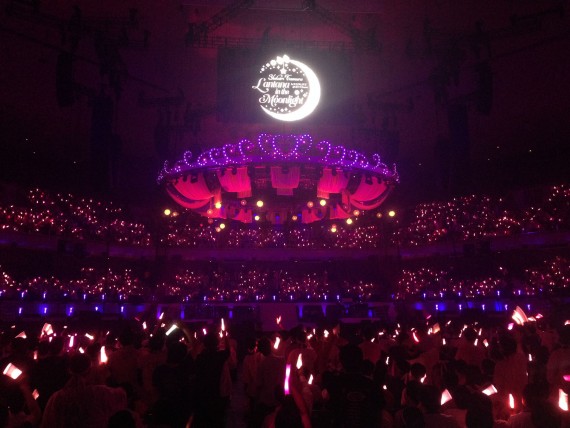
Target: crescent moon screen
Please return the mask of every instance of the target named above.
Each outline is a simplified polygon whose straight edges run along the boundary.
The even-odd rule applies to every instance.
[[[226,122],[260,123],[264,124],[285,122],[309,122],[317,124],[350,122],[352,113],[352,76],[350,60],[345,53],[314,50],[307,51],[291,49],[263,49],[259,50],[247,49],[225,48],[218,51],[218,121]]]

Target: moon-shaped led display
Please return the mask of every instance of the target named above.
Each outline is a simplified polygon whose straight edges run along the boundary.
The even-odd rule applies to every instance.
[[[319,103],[321,91],[319,80],[314,72],[304,63],[291,59],[286,55],[271,60],[261,67],[259,81],[252,88],[258,91],[262,94],[259,99],[260,106],[264,112],[275,119],[283,121],[295,121],[303,119],[313,112]]]

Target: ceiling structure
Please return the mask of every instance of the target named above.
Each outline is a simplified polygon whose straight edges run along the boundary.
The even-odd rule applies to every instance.
[[[187,150],[199,152],[263,133],[297,134],[310,133],[315,138],[370,154],[379,153],[386,164],[398,163],[401,182],[393,196],[403,201],[416,201],[462,193],[568,180],[570,125],[566,115],[570,108],[570,61],[564,60],[570,50],[570,27],[563,2],[523,0],[470,2],[433,1],[388,2],[366,1],[351,2],[287,0],[197,1],[101,1],[76,5],[69,1],[3,0],[0,18],[0,95],[0,134],[4,140],[0,152],[5,164],[0,180],[28,185],[73,186],[142,202],[157,189],[155,178],[165,160],[175,161]],[[249,56],[285,54],[284,49],[332,59],[324,73],[336,80],[324,96],[328,103],[343,102],[342,120],[306,120],[296,123],[268,122],[239,116],[239,105],[228,112],[229,95],[244,89],[223,87],[220,81],[222,52],[246,52]],[[335,58],[340,56],[350,64],[345,70]]]

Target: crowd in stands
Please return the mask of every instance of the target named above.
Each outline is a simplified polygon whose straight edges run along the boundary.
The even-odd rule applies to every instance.
[[[16,232],[27,233],[39,233],[80,240],[95,240],[143,246],[149,246],[152,241],[146,226],[128,219],[122,208],[116,207],[113,203],[78,197],[70,194],[51,194],[37,188],[29,191],[25,200],[18,205],[11,204],[6,206],[0,206],[0,229]]]
[[[524,277],[516,278],[508,275],[505,268],[499,266],[495,275],[479,279],[457,277],[447,270],[424,267],[414,270],[403,270],[396,289],[395,298],[400,299],[414,298],[418,299],[457,298],[472,298],[494,296],[545,296],[570,290],[570,260],[564,257],[557,256],[546,260],[539,266],[525,268]]]
[[[136,271],[130,268],[122,269],[83,267],[78,278],[70,279],[36,276],[16,281],[14,274],[0,270],[0,299],[40,300],[53,301],[63,300],[118,301],[136,297],[148,301],[210,301],[214,302],[231,301],[328,301],[349,298],[358,301],[382,300],[386,298],[386,284],[381,283],[379,278],[367,279],[355,275],[350,278],[332,279],[326,270],[314,270],[307,272],[289,270],[284,266],[278,269],[265,268],[255,265],[247,266],[243,265],[233,270],[207,267],[195,268],[182,267],[158,280],[147,271]],[[567,294],[570,289],[570,259],[557,255],[535,265],[527,266],[521,278],[506,273],[507,269],[499,265],[495,273],[478,278],[444,269],[425,267],[414,269],[404,268],[391,289],[396,300],[471,299],[490,297],[545,297]]]
[[[378,428],[496,428],[500,427],[551,428],[569,427],[568,399],[570,391],[570,325],[551,325],[548,314],[529,317],[518,309],[512,315],[516,327],[508,329],[505,322],[449,320],[440,316],[398,320],[349,326],[330,320],[321,325],[298,325],[289,329],[282,328],[285,321],[276,314],[276,325],[269,331],[235,329],[228,320],[217,319],[208,324],[192,325],[150,311],[108,329],[95,326],[36,324],[23,327],[15,325],[3,329],[0,344],[0,427],[207,427],[246,426],[250,428],[326,428],[331,427]],[[238,384],[241,400],[236,400],[234,384]]]
[[[222,220],[208,221],[188,212],[162,217],[157,213],[152,214],[156,219],[150,223],[148,215],[137,221],[123,209],[111,203],[61,194],[53,195],[38,189],[31,190],[19,203],[0,205],[0,230],[27,233],[39,233],[79,240],[93,240],[137,246],[163,245],[173,247],[210,248],[311,248],[374,249],[389,245],[407,247],[419,246],[439,242],[463,242],[505,236],[514,236],[524,233],[570,230],[570,185],[561,185],[548,188],[536,197],[517,202],[515,197],[507,199],[476,195],[454,198],[450,200],[418,204],[414,209],[397,213],[397,221],[386,216],[380,219],[371,213],[355,217],[352,226],[337,221],[334,230],[329,223],[319,222],[308,225],[293,223],[281,228],[265,227],[261,224],[247,225],[236,223],[221,225]]]

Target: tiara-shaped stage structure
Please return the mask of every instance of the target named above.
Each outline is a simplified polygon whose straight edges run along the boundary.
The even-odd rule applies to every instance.
[[[209,218],[224,218],[247,222],[253,221],[257,218],[279,224],[290,220],[308,223],[318,220],[349,218],[354,211],[376,209],[400,180],[395,165],[390,168],[382,162],[379,154],[374,154],[369,158],[362,153],[325,141],[314,143],[310,135],[277,135],[264,133],[259,135],[256,141],[243,139],[237,143],[209,149],[194,158],[189,150],[171,166],[166,161],[158,177],[159,184],[164,185],[170,196],[179,204]]]

